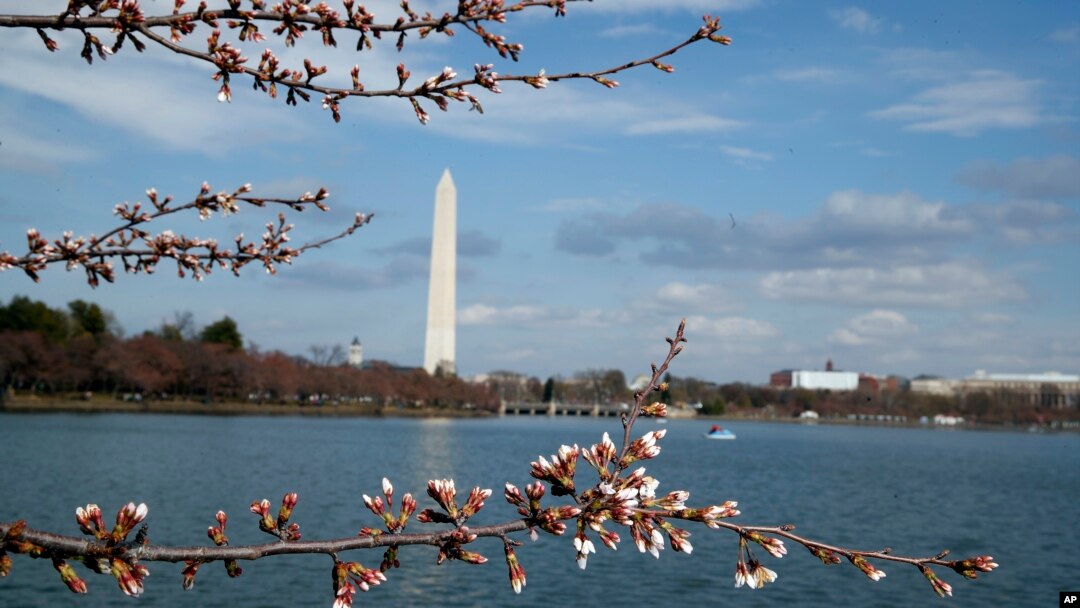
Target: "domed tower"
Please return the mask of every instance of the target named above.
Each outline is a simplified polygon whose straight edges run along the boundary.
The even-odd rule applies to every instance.
[[[348,365],[355,368],[359,368],[362,366],[363,358],[363,348],[361,343],[357,337],[354,338],[349,348],[348,359]]]

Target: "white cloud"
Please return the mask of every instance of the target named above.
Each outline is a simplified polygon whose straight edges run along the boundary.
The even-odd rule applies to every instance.
[[[972,58],[961,52],[914,47],[901,47],[883,51],[882,61],[891,76],[920,81],[955,81],[969,70]]]
[[[629,13],[663,11],[705,11],[715,15],[721,13],[752,9],[763,5],[763,0],[665,0],[661,3],[654,0],[618,0],[606,2],[591,2],[572,6],[572,10],[591,10],[599,12],[625,12]]]
[[[909,321],[905,315],[896,311],[880,309],[876,309],[867,313],[859,315],[850,320],[845,327],[839,328],[830,335],[828,341],[848,346],[860,346],[879,342],[883,339],[890,339],[912,334],[918,332],[918,327]]]
[[[780,335],[780,331],[770,323],[740,316],[732,316],[716,318],[711,318],[703,316],[689,316],[687,320],[687,328],[693,331],[693,334],[722,339],[755,339],[772,338]]]
[[[928,202],[909,192],[903,192],[893,195],[878,195],[865,193],[857,190],[846,190],[832,193],[826,200],[820,214],[821,224],[841,224],[849,228],[862,230],[883,229],[908,233],[932,234],[936,233],[957,234],[969,231],[972,227],[970,222],[961,218],[949,216],[947,205],[943,202]]]
[[[602,200],[598,198],[588,197],[572,198],[559,198],[551,200],[539,206],[538,210],[551,213],[567,213],[576,214],[606,210],[612,207],[611,203]]]
[[[922,263],[944,259],[946,251],[960,241],[978,237],[979,222],[961,209],[939,201],[926,201],[911,192],[881,195],[850,190],[833,193],[817,211],[806,217],[791,219],[772,216],[736,216],[736,230],[725,211],[675,203],[643,204],[625,211],[616,209],[566,218],[555,231],[556,249],[578,255],[607,256],[619,250],[621,243],[632,243],[639,258],[647,264],[692,268],[810,268],[818,266],[875,266]],[[650,235],[643,237],[640,226],[651,226]]]
[[[962,330],[952,329],[936,335],[933,343],[939,348],[962,350],[984,350],[989,345],[1001,339],[1001,335],[997,332],[981,328],[966,328]]]
[[[627,321],[627,315],[623,312],[598,309],[553,309],[545,306],[529,305],[515,305],[500,307],[482,303],[475,303],[458,311],[457,320],[460,325],[519,325],[551,327],[602,327]]]
[[[278,280],[280,284],[292,290],[299,288],[306,290],[348,290],[363,291],[390,289],[426,280],[429,268],[427,261],[416,257],[402,256],[392,259],[382,266],[346,264],[335,260],[321,261],[309,254],[299,260],[286,272],[282,272]]]
[[[978,323],[990,325],[1012,325],[1016,320],[1010,315],[1002,313],[988,312],[983,313],[978,313],[973,316],[973,319]]]
[[[834,69],[817,67],[806,67],[796,69],[778,70],[773,73],[773,77],[777,80],[788,82],[834,82],[840,78],[840,72]]]
[[[643,36],[656,34],[660,31],[655,25],[649,24],[635,24],[631,25],[617,25],[606,29],[600,32],[600,36],[614,38],[634,36]]]
[[[885,158],[897,156],[897,153],[891,151],[873,147],[868,147],[860,149],[859,153],[864,156],[875,158]]]
[[[1012,245],[1044,245],[1061,242],[1068,243],[1080,242],[1080,226],[1077,222],[1077,212],[1062,203],[1023,199],[994,204],[970,204],[965,210],[968,216],[979,221],[984,230],[997,235],[1005,242]],[[1046,183],[1045,187],[1053,187]]]
[[[690,284],[679,282],[671,282],[656,290],[650,298],[642,301],[645,308],[655,308],[668,311],[679,311],[683,316],[693,313],[715,313],[732,311],[741,307],[730,292],[716,285],[704,283]]]
[[[75,39],[68,35],[60,39],[63,55],[47,53],[35,35],[32,40],[21,33],[8,35],[2,49],[6,56],[5,69],[0,70],[0,86],[64,105],[94,121],[178,150],[197,150],[212,155],[222,155],[228,150],[253,143],[252,138],[265,140],[287,138],[284,130],[256,129],[256,125],[273,123],[280,108],[270,109],[265,101],[247,93],[235,96],[232,105],[216,102],[217,84],[210,80],[210,70],[203,68],[198,70],[176,65],[175,61],[149,49],[138,57],[126,57],[125,53],[136,54],[129,49],[105,61],[97,60],[89,67],[77,56]],[[236,132],[249,133],[247,140],[236,137]]]
[[[842,9],[831,11],[829,16],[843,28],[850,29],[861,34],[875,33],[879,31],[882,23],[882,19],[873,16],[863,9],[853,6]]]
[[[650,135],[674,133],[693,133],[725,131],[745,126],[744,122],[720,117],[708,114],[697,114],[695,115],[656,119],[643,119],[633,123],[625,129],[626,133],[632,135]]]
[[[962,136],[973,136],[989,129],[1016,129],[1032,127],[1044,121],[1036,93],[1042,81],[1020,79],[1011,74],[996,70],[980,70],[969,73],[963,80],[927,89],[917,94],[909,101],[871,112],[870,117],[905,122],[905,130],[924,132],[939,132]]]
[[[75,145],[67,141],[58,141],[50,136],[32,135],[21,130],[16,126],[17,122],[7,113],[0,110],[3,116],[4,131],[0,145],[0,166],[6,166],[17,170],[40,171],[55,171],[57,164],[86,161],[93,158],[93,154],[89,149]]]
[[[748,148],[725,145],[721,145],[720,150],[724,155],[737,161],[744,163],[752,161],[764,162],[773,160],[773,155],[769,153],[753,150]]]
[[[544,307],[520,305],[500,309],[486,304],[478,303],[464,308],[457,313],[457,322],[462,325],[487,325],[517,323],[527,323],[546,318],[550,315]]]
[[[797,301],[814,301],[853,305],[879,305],[945,307],[957,307],[1026,299],[1026,291],[1009,276],[988,274],[974,264],[961,262],[946,262],[941,264],[899,266],[882,269],[864,267],[846,268],[817,268],[808,270],[778,271],[767,274],[760,282],[761,291],[767,298]]]
[[[723,118],[704,112],[687,103],[664,96],[647,103],[639,103],[619,89],[612,91],[596,85],[559,83],[541,91],[508,85],[502,94],[479,95],[485,114],[465,111],[465,106],[451,107],[454,116],[433,115],[432,122],[425,128],[461,138],[499,143],[572,145],[577,140],[584,140],[583,134],[599,132],[621,132],[632,135],[650,135],[728,130],[744,125],[740,121]]]
[[[1024,157],[1016,159],[1005,165],[989,162],[976,162],[968,166],[959,173],[956,178],[960,182],[980,190],[1001,192],[1011,196],[1025,198],[1080,198],[1080,158],[1064,155],[1055,155],[1043,158]]]
[[[1080,41],[1080,24],[1073,24],[1068,26],[1064,26],[1053,31],[1049,36],[1052,41],[1060,43],[1075,43]]]
[[[862,334],[877,337],[893,337],[910,334],[917,331],[918,327],[911,323],[903,314],[891,310],[875,309],[868,313],[856,317],[850,321],[849,326],[854,330]]]
[[[847,328],[838,328],[827,338],[829,342],[836,343],[847,346],[862,346],[868,344],[870,340]]]

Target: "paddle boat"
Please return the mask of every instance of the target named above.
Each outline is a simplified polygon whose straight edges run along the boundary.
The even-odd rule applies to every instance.
[[[736,436],[731,430],[722,428],[718,425],[713,425],[711,429],[703,435],[708,439],[727,440],[734,440]]]

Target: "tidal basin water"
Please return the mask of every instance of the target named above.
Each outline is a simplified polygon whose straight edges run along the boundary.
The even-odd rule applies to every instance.
[[[572,538],[546,535],[517,549],[529,581],[521,596],[509,589],[500,541],[481,539],[474,547],[492,560],[483,567],[451,562],[436,567],[434,547],[404,547],[400,554],[402,568],[388,573],[389,582],[357,596],[357,605],[401,606],[702,605],[763,606],[1054,606],[1060,591],[1080,591],[1080,435],[772,424],[730,423],[739,438],[731,443],[703,439],[708,422],[672,420],[659,457],[644,464],[661,482],[659,492],[688,488],[694,506],[738,499],[744,523],[795,523],[800,533],[838,544],[926,557],[948,547],[955,558],[991,553],[1001,568],[972,582],[940,570],[955,591],[952,598],[938,599],[914,566],[884,563],[887,579],[874,583],[848,564],[826,567],[802,548],[788,541],[789,555],[779,561],[758,550],[762,562],[780,574],[776,582],[759,591],[733,588],[737,539],[730,533],[691,525],[693,555],[663,551],[659,560],[637,553],[624,529],[620,550],[612,553],[599,543],[584,572],[575,563]],[[562,443],[593,444],[605,430],[622,437],[616,419],[520,417],[486,420],[339,419],[130,415],[0,415],[0,522],[25,517],[31,527],[78,535],[73,509],[91,502],[102,506],[108,523],[120,504],[132,501],[149,504],[150,541],[163,544],[209,544],[205,532],[218,508],[228,512],[231,544],[267,542],[247,508],[254,499],[270,498],[276,508],[286,490],[301,495],[294,516],[306,539],[346,537],[378,522],[362,505],[361,494],[377,495],[383,475],[392,479],[398,495],[412,490],[421,509],[433,503],[423,492],[428,479],[453,478],[460,491],[478,484],[495,492],[475,524],[505,522],[515,514],[500,496],[504,481],[525,487],[531,459],[554,453]],[[70,594],[48,562],[15,556],[12,574],[0,581],[0,606],[331,606],[331,559],[319,554],[242,562],[243,576],[228,580],[220,563],[203,565],[193,591],[181,590],[180,564],[151,563],[143,598],[124,598],[111,577],[94,575],[78,566],[90,586],[88,596]],[[381,560],[381,550],[341,555],[373,568]],[[593,478],[582,460],[578,484]],[[658,427],[653,421],[642,421],[638,434]]]

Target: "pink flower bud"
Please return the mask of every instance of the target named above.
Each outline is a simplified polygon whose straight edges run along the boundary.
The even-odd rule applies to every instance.
[[[933,590],[939,597],[952,596],[952,589],[950,585],[942,580],[928,567],[924,565],[919,565],[919,569],[931,585]]]
[[[69,589],[74,593],[83,594],[87,593],[87,586],[84,580],[77,575],[72,566],[62,559],[57,558],[53,558],[53,565],[60,575],[61,579]]]
[[[148,575],[148,571],[145,567],[138,564],[129,563],[118,557],[113,557],[110,561],[110,572],[117,579],[118,585],[125,594],[133,597],[137,597],[141,595],[143,591],[143,578]]]
[[[864,557],[857,555],[848,557],[849,561],[861,570],[867,577],[876,582],[886,577],[886,572],[877,569],[868,561]]]
[[[487,562],[487,558],[480,554],[475,552],[467,551],[462,550],[458,552],[457,559],[469,563],[479,565]]]
[[[181,573],[183,578],[182,585],[184,590],[189,590],[194,586],[195,576],[200,565],[198,561],[193,560],[185,561],[185,566]]]
[[[281,507],[279,509],[276,524],[277,528],[283,528],[291,517],[292,511],[295,507],[298,501],[298,497],[297,493],[288,493],[283,496]]]
[[[504,549],[510,582],[511,586],[515,593],[520,594],[522,589],[526,586],[526,577],[524,569],[521,565],[516,556],[513,548],[509,543],[505,543]]]
[[[381,516],[384,511],[384,506],[381,497],[375,497],[374,499],[365,494],[361,496],[365,506],[375,514]]]

